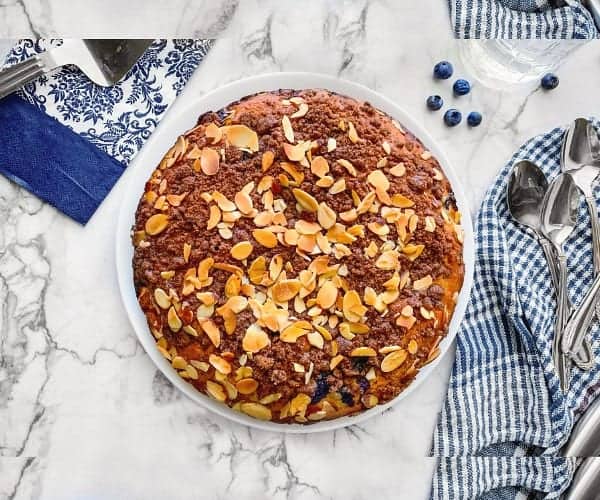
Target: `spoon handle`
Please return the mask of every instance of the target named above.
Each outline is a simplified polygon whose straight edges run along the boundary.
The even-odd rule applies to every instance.
[[[557,309],[557,313],[552,350],[552,355],[557,373],[563,392],[567,391],[569,386],[570,368],[570,360],[561,352],[561,343],[563,331],[566,325],[569,311],[569,307],[567,285],[567,268],[566,255],[561,251],[558,256],[558,268],[559,272],[558,279]]]
[[[593,195],[585,198],[591,221],[592,245],[594,271],[597,275],[600,271],[600,228],[597,209],[595,200]]]
[[[558,273],[555,253],[553,248],[551,244],[543,235],[539,235],[538,240],[543,250],[544,254],[551,276],[553,287],[556,292],[558,289]]]

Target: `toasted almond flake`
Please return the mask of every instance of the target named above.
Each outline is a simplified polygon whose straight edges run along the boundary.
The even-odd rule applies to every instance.
[[[155,214],[148,219],[145,224],[145,230],[147,234],[153,236],[158,234],[165,230],[168,224],[169,219],[166,214]]]
[[[391,152],[391,147],[388,141],[383,141],[382,146],[383,149],[386,154],[389,155]]]
[[[214,264],[214,259],[211,257],[207,257],[201,261],[198,265],[197,272],[197,277],[202,281],[206,281],[208,278],[208,274],[210,270]]]
[[[264,212],[260,212],[254,217],[253,221],[256,226],[260,227],[264,227],[269,225],[272,223],[274,214],[272,212],[262,211]]]
[[[413,289],[417,291],[421,291],[426,290],[432,285],[433,281],[432,277],[429,275],[426,276],[413,282]]]
[[[376,165],[377,168],[383,168],[387,166],[388,162],[387,158],[385,157],[384,157],[379,160],[378,161]]]
[[[388,345],[390,346],[385,346],[381,348],[380,348],[378,352],[381,354],[388,354],[402,349],[400,346],[396,345]]]
[[[403,163],[398,163],[398,164],[391,168],[389,173],[396,177],[400,177],[406,174],[406,169]]]
[[[366,312],[366,308],[362,304],[360,296],[356,290],[350,290],[346,292],[343,298],[343,313],[346,318],[350,321],[355,322],[359,322]]]
[[[272,287],[273,299],[277,302],[286,302],[294,298],[299,292],[302,285],[299,280],[293,279],[285,279],[278,282]]]
[[[425,225],[425,230],[429,232],[434,232],[436,228],[436,225],[435,218],[431,216],[426,216],[425,218],[424,227]]]
[[[253,245],[247,241],[243,241],[236,244],[231,248],[230,252],[232,257],[237,260],[243,260],[247,258],[251,254],[253,250]]]
[[[401,311],[401,314],[406,317],[409,317],[413,315],[413,310],[412,306],[408,305],[405,305]]]
[[[371,191],[361,200],[356,209],[358,214],[363,214],[369,211],[371,207],[372,207],[376,197],[376,193],[373,191]]]
[[[350,356],[353,357],[373,357],[377,355],[376,351],[370,347],[366,347],[362,346],[364,347],[359,347],[352,350]]]
[[[255,131],[244,125],[237,124],[235,125],[225,126],[220,129],[222,130],[230,144],[236,147],[244,149],[248,149],[253,152],[257,152],[259,148],[258,140],[258,136]]]
[[[396,325],[405,328],[409,330],[413,327],[416,322],[416,318],[413,316],[399,316],[396,320]]]
[[[259,384],[255,379],[251,378],[244,378],[236,382],[236,387],[240,394],[246,395],[253,394],[258,388]]]
[[[367,224],[368,229],[375,234],[379,236],[385,236],[389,234],[390,230],[389,226],[386,224],[381,224],[377,222],[371,222]]]
[[[154,292],[154,298],[159,307],[166,310],[171,306],[171,299],[167,293],[161,288],[156,288]]]
[[[298,203],[303,209],[309,212],[313,212],[313,213],[318,211],[318,202],[313,196],[306,192],[298,188],[293,188],[292,192]]]
[[[188,193],[186,192],[187,193],[183,193],[180,195],[170,194],[166,196],[166,199],[170,205],[176,207],[180,206],[181,203]]]
[[[305,369],[303,365],[296,362],[293,362],[292,365],[294,372],[299,373],[305,373]]]
[[[260,256],[253,261],[248,269],[248,276],[251,282],[256,284],[260,284],[266,272],[266,260],[264,256]]]
[[[273,151],[265,151],[262,156],[262,157],[261,161],[262,171],[265,172],[273,165],[275,155],[274,155]]]
[[[337,145],[336,139],[331,137],[327,139],[327,152],[331,152],[335,150]]]
[[[223,134],[221,129],[214,123],[209,123],[205,129],[205,136],[212,140],[213,145],[218,143],[222,138]]]
[[[173,306],[171,306],[168,311],[167,317],[168,321],[169,328],[174,332],[178,332],[181,328],[182,326],[182,322]]]
[[[386,251],[382,253],[376,261],[375,266],[380,269],[387,270],[395,270],[399,267],[398,254],[396,251],[390,250],[391,251]]]
[[[212,320],[203,320],[200,324],[201,328],[215,347],[219,347],[221,338],[219,329]]]
[[[318,180],[315,184],[319,187],[324,188],[328,188],[332,186],[333,185],[334,179],[330,176],[326,175]]]
[[[374,170],[368,175],[367,179],[370,184],[374,187],[386,191],[389,189],[390,185],[389,181],[385,175],[381,170]]]
[[[326,159],[321,156],[317,156],[312,159],[310,166],[311,172],[319,177],[325,176],[329,171],[329,165]]]
[[[247,329],[243,338],[242,342],[242,346],[245,352],[258,353],[262,349],[271,344],[270,339],[268,335],[261,327],[256,324],[251,324]]]
[[[344,357],[344,356],[339,354],[335,356],[330,360],[330,370],[333,370],[343,361]]]
[[[278,254],[273,257],[270,262],[269,267],[269,278],[273,281],[277,280],[283,268],[283,257]]]
[[[225,286],[225,293],[227,297],[236,296],[240,294],[241,288],[241,279],[237,274],[232,274],[227,280]],[[209,305],[214,304],[214,298],[213,302],[206,304]]]
[[[213,354],[209,355],[209,362],[215,369],[221,373],[226,375],[231,373],[232,368],[230,363],[225,359],[220,356]]]
[[[311,330],[311,325],[306,321],[297,321],[283,329],[280,335],[280,340],[287,343],[295,343],[297,339],[304,335],[308,334]]]
[[[300,236],[298,232],[294,229],[290,229],[285,231],[283,236],[284,242],[288,245],[293,246],[297,245]]]
[[[227,398],[225,391],[222,385],[216,382],[210,380],[206,380],[206,385],[207,393],[216,400],[220,402],[225,402]]]
[[[317,332],[309,332],[307,335],[307,339],[310,345],[319,349],[323,349],[324,345],[324,340],[321,334]]]
[[[200,164],[202,172],[206,175],[212,176],[218,173],[220,162],[220,157],[218,152],[211,148],[206,147],[202,149],[200,160]]]
[[[185,369],[187,366],[187,362],[183,357],[179,356],[174,356],[171,363],[174,369]]]
[[[425,151],[421,154],[421,158],[424,160],[430,160],[428,159],[432,158],[432,153],[429,151]]]
[[[329,309],[335,305],[338,295],[338,289],[332,281],[328,280],[322,285],[318,292],[316,300],[318,305],[324,309]]]
[[[440,181],[444,179],[444,177],[442,173],[439,169],[435,168],[433,169],[434,173],[434,179]]]
[[[464,230],[461,226],[457,225],[454,226],[455,233],[457,240],[459,243],[463,243],[464,241]]]
[[[330,187],[329,192],[331,194],[337,194],[342,192],[345,191],[346,187],[345,179],[343,177],[339,179]]]
[[[255,240],[260,244],[268,248],[272,248],[276,247],[278,242],[276,237],[274,233],[266,229],[255,229],[252,233]]]
[[[298,110],[291,115],[290,114],[290,118],[299,118],[305,116],[308,111],[308,105],[303,102],[299,104],[299,106]]]
[[[324,229],[328,229],[334,226],[336,221],[336,215],[335,211],[328,206],[325,202],[322,202],[318,205],[317,216],[319,223]]]
[[[196,315],[198,319],[198,320],[202,320],[210,318],[213,315],[214,311],[214,305],[208,305],[202,304],[197,308],[196,313]]]
[[[236,193],[234,200],[237,207],[242,213],[246,215],[251,213],[253,209],[253,203],[248,193],[241,191]]]
[[[294,138],[294,134],[292,126],[289,117],[285,114],[282,119],[282,126],[284,133],[285,138],[291,143],[293,144],[295,140]]]
[[[211,305],[215,303],[215,298],[212,292],[202,292],[201,293],[197,293],[196,296],[200,302],[201,302],[206,305]]]
[[[183,250],[183,254],[184,260],[186,263],[190,260],[189,259],[191,252],[191,245],[187,243],[184,243]]]
[[[409,343],[407,348],[409,353],[413,355],[417,353],[418,349],[418,343],[413,339],[412,338],[409,342]]]
[[[299,162],[305,159],[306,148],[304,144],[300,143],[296,145],[292,145],[284,142],[283,148],[286,155],[289,160]]]
[[[356,169],[353,164],[349,161],[345,159],[338,159],[336,162],[341,166],[346,169],[347,172],[351,175],[355,177],[356,177],[357,173]]]
[[[392,197],[392,204],[397,207],[402,208],[408,208],[414,206],[414,202],[405,196],[401,194],[394,194]]]
[[[407,358],[408,354],[404,349],[394,351],[386,355],[381,364],[381,369],[383,373],[391,372],[395,370],[403,364]]]
[[[301,219],[295,223],[295,230],[301,235],[314,235],[321,231],[321,227],[318,223],[310,222]]]
[[[349,121],[348,124],[348,136],[351,142],[353,143],[357,143],[359,139],[359,137],[354,125],[353,122]]]
[[[168,280],[174,277],[175,273],[175,271],[162,271],[160,274],[162,279]]]

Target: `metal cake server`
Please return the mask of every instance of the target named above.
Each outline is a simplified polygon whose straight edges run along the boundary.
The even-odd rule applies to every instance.
[[[70,64],[76,65],[95,83],[101,86],[110,86],[121,80],[143,54],[153,41],[149,39],[65,39],[62,45],[32,57],[22,62],[0,71],[0,99],[10,94],[32,80],[53,69]]]
[[[552,350],[552,356],[563,391],[568,390],[570,373],[570,361],[560,350],[562,338],[562,333],[567,322],[570,307],[567,286],[567,261],[563,246],[575,228],[576,224],[579,199],[577,188],[571,176],[564,174],[559,174],[550,184],[544,199],[541,212],[542,222],[541,230],[545,237],[552,242],[557,256],[558,268],[557,318],[556,319]]]

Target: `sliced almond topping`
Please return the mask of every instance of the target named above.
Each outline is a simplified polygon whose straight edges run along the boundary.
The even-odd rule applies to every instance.
[[[276,237],[274,233],[266,229],[255,229],[252,233],[255,240],[260,244],[268,248],[272,248],[276,247],[278,242]]]
[[[231,373],[232,368],[230,363],[225,359],[220,356],[213,354],[209,355],[209,362],[215,369],[221,373],[226,375]]]
[[[259,403],[253,402],[244,402],[240,404],[240,410],[247,415],[260,420],[268,421],[272,419],[272,414],[271,410],[267,407]]]
[[[194,145],[191,151],[187,153],[186,158],[187,159],[196,159],[200,158],[201,154],[201,150],[199,149],[197,145]]]
[[[308,334],[311,330],[311,325],[306,321],[297,321],[283,329],[280,335],[280,340],[287,343],[294,343],[302,336]]]
[[[168,311],[167,318],[169,327],[172,331],[177,332],[181,329],[182,325],[182,322],[173,306],[171,306]]]
[[[428,275],[420,279],[413,282],[413,289],[417,291],[421,291],[426,290],[432,285],[433,281],[432,277]]]
[[[284,241],[287,245],[293,246],[297,245],[300,236],[298,232],[294,229],[289,229],[284,232],[284,233],[283,237]]]
[[[351,142],[353,143],[357,143],[359,139],[359,137],[354,125],[353,122],[349,121],[348,124],[348,136]]]
[[[191,253],[191,250],[192,248],[190,244],[186,243],[184,243],[183,250],[183,254],[184,260],[186,263],[190,260],[189,259]]]
[[[299,104],[299,107],[297,111],[291,115],[290,114],[290,118],[299,118],[305,116],[308,111],[308,105],[303,102]]]
[[[317,156],[312,159],[310,169],[311,167],[311,172],[319,177],[325,176],[329,171],[329,165],[326,159],[321,156]]]
[[[166,214],[155,214],[148,219],[145,224],[145,230],[147,234],[153,236],[158,234],[165,230],[168,224],[169,219]]]
[[[359,214],[363,214],[370,210],[371,206],[372,207],[376,197],[376,193],[373,191],[371,191],[361,200],[356,209]]]
[[[251,213],[253,209],[253,203],[251,198],[248,193],[240,191],[240,192],[236,193],[234,200],[237,207],[242,213],[246,215]]]
[[[205,136],[212,140],[212,144],[217,144],[222,138],[223,133],[221,129],[214,123],[209,123],[205,129]]]
[[[353,357],[373,357],[377,355],[376,351],[373,349],[369,347],[359,347],[352,350],[350,356]]]
[[[345,191],[346,187],[345,179],[343,177],[339,179],[330,187],[329,192],[331,194],[337,194],[342,192]]]
[[[298,203],[303,209],[309,212],[317,212],[318,208],[318,203],[316,199],[308,193],[298,188],[293,188],[292,192]]]
[[[321,231],[321,227],[318,223],[310,222],[300,219],[295,224],[295,230],[301,235],[315,235]]]
[[[319,187],[324,188],[328,188],[332,186],[334,181],[332,177],[327,175],[317,180],[315,184]]]
[[[243,241],[236,244],[231,248],[230,252],[232,257],[237,260],[243,260],[247,258],[251,254],[253,250],[253,245],[247,241]]]
[[[236,205],[231,201],[224,195],[217,191],[213,191],[212,196],[213,200],[216,202],[220,209],[224,211],[229,212],[236,210]]]
[[[300,290],[302,286],[299,280],[293,279],[286,279],[278,282],[272,287],[273,299],[277,302],[286,302],[292,299],[297,295]]]
[[[401,311],[401,314],[406,317],[409,317],[413,315],[413,309],[410,305],[405,305]]]
[[[251,282],[256,284],[260,284],[266,272],[266,260],[264,256],[260,256],[254,260],[248,269],[248,275]]]
[[[370,184],[374,187],[378,189],[383,189],[381,190],[386,191],[389,189],[390,185],[389,181],[385,175],[381,170],[374,170],[368,175],[367,179]]]
[[[202,172],[206,175],[214,175],[218,172],[220,163],[220,156],[218,152],[211,148],[206,147],[202,149],[200,160],[200,164]]]
[[[180,195],[170,194],[166,196],[166,199],[170,205],[176,207],[180,206],[181,203],[188,193],[187,192]]]
[[[206,380],[206,385],[207,393],[216,400],[220,402],[225,402],[227,398],[225,391],[222,385],[216,382],[210,380]]]
[[[343,298],[343,313],[346,318],[347,319],[352,322],[359,322],[364,315],[367,311],[366,307],[362,305],[361,299],[359,294],[355,290],[351,290],[346,292]]]
[[[273,165],[275,154],[271,151],[267,151],[263,153],[261,162],[262,164],[262,171],[265,172]]]
[[[333,370],[343,361],[344,357],[344,356],[339,354],[335,356],[330,360],[330,369]]]
[[[200,323],[202,329],[215,347],[219,347],[221,339],[220,332],[218,328],[212,320],[205,320]]]
[[[295,168],[294,164],[287,162],[281,162],[281,168],[292,176],[297,186],[302,183],[304,179],[304,173],[300,172]],[[281,176],[280,177],[280,183],[281,181]],[[283,186],[283,181],[282,184]]]
[[[185,359],[183,357],[179,356],[174,356],[171,363],[174,369],[184,369],[187,367],[187,363]]]
[[[349,161],[345,159],[338,159],[337,162],[339,165],[346,169],[349,174],[355,177],[356,177],[357,173],[356,169],[353,164]]]
[[[413,327],[416,322],[416,318],[413,316],[399,316],[396,320],[396,325],[405,328],[409,330]]]
[[[434,179],[440,181],[444,179],[444,177],[441,171],[436,168],[433,169],[434,173]]]
[[[408,356],[408,354],[405,350],[401,349],[401,350],[394,351],[386,355],[381,364],[381,369],[383,373],[391,372],[398,368],[404,363]]]
[[[286,155],[290,161],[294,161],[298,162],[302,161],[305,157],[306,149],[305,145],[301,143],[296,145],[292,145],[284,142],[283,148]]]
[[[340,219],[344,221],[345,222],[351,222],[357,219],[358,215],[358,214],[355,208],[350,209],[350,210],[343,212],[340,213]]]
[[[391,168],[389,173],[396,177],[400,177],[404,175],[405,175],[406,169],[403,163],[398,163],[398,164]]]
[[[197,273],[198,280],[205,281],[208,279],[208,274],[210,270],[214,264],[214,259],[211,257],[207,257],[198,264]]]
[[[332,281],[328,280],[329,281],[325,281],[319,290],[316,300],[318,305],[324,309],[328,309],[332,307],[336,302],[338,295],[338,289]]]
[[[413,339],[412,338],[409,342],[409,343],[407,348],[409,353],[413,355],[417,353],[418,349],[418,343]]]
[[[231,145],[239,148],[248,149],[253,152],[257,152],[259,148],[257,133],[253,130],[246,126],[237,124],[237,125],[224,126],[221,129],[224,134]]]
[[[209,217],[207,221],[207,230],[210,230],[217,226],[221,220],[221,212],[219,208],[215,205],[211,205],[209,209]]]
[[[436,228],[436,225],[435,218],[431,216],[426,216],[425,219],[425,230],[429,232],[434,232]]]
[[[271,344],[270,339],[267,333],[259,326],[255,324],[251,324],[246,331],[242,341],[242,346],[244,351],[254,353],[258,352],[262,349]]]
[[[388,155],[391,153],[391,148],[390,144],[386,141],[385,140],[382,144],[382,147],[385,153]]]
[[[368,229],[375,234],[379,236],[385,236],[389,234],[390,230],[389,226],[386,224],[381,224],[377,222],[371,222],[367,224]]]
[[[324,340],[321,334],[317,332],[309,332],[307,335],[307,339],[310,345],[319,349],[323,349],[324,345]]]
[[[295,140],[294,135],[293,129],[289,118],[287,115],[284,115],[282,119],[282,126],[284,133],[285,137],[289,142],[293,144]]]
[[[259,384],[255,379],[251,378],[243,378],[236,383],[236,387],[240,394],[246,395],[253,394],[258,388]]]
[[[402,208],[408,208],[414,206],[414,202],[408,198],[403,195],[399,194],[394,194],[392,197],[392,204],[397,207]]]
[[[335,211],[328,206],[325,202],[321,202],[318,207],[317,216],[319,223],[324,229],[328,229],[334,226],[336,222],[336,215]]]
[[[429,151],[425,151],[421,154],[421,158],[424,160],[430,160],[428,159],[432,158],[432,153]]]
[[[397,351],[402,349],[400,346],[396,345],[392,345],[388,346],[385,346],[379,349],[379,353],[382,354],[386,354]]]
[[[380,269],[387,270],[395,270],[399,267],[398,254],[395,250],[389,250],[391,251],[386,251],[382,253],[376,261],[375,266]]]
[[[331,152],[335,150],[337,145],[336,139],[329,137],[327,143],[327,152]]]
[[[166,310],[171,306],[171,299],[167,293],[161,288],[156,288],[154,292],[154,297],[155,301],[159,307]]]

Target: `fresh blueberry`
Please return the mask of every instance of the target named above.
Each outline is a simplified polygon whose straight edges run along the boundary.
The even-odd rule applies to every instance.
[[[444,115],[444,121],[447,126],[452,127],[456,126],[457,125],[461,122],[462,118],[462,116],[461,112],[455,109],[448,109]]]
[[[468,114],[467,121],[468,125],[472,127],[476,127],[476,126],[480,125],[481,121],[482,121],[482,117],[481,113],[474,111],[473,111]]]
[[[339,391],[343,403],[348,406],[353,406],[354,404],[354,400],[352,394],[348,388],[344,386],[343,385]]]
[[[370,383],[367,378],[363,377],[359,377],[361,378],[358,378],[358,382],[360,389],[361,393],[365,393],[370,387]]]
[[[555,89],[559,84],[559,78],[555,75],[551,73],[546,73],[543,77],[541,81],[541,85],[544,89],[549,90]]]
[[[328,373],[322,371],[316,379],[316,388],[311,400],[311,404],[315,404],[325,397],[329,392],[329,385],[327,382]]]
[[[436,111],[440,109],[443,105],[443,99],[438,95],[433,95],[428,97],[426,102],[427,106],[430,110]]]
[[[471,88],[470,84],[467,80],[461,79],[457,79],[459,80],[456,80],[453,86],[453,90],[455,94],[456,95],[460,96],[465,95],[469,93]]]
[[[433,74],[435,79],[447,79],[451,77],[453,73],[453,67],[451,63],[447,61],[441,61],[434,66]]]

